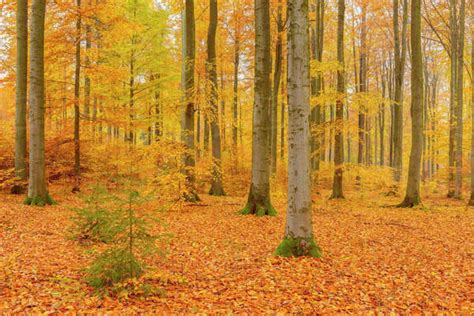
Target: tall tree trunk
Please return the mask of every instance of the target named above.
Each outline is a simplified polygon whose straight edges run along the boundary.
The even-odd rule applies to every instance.
[[[322,135],[320,131],[321,127],[321,104],[313,104],[311,111],[310,121],[311,133],[311,168],[314,174],[313,177],[314,182],[318,183],[318,174],[320,167],[320,162],[321,140]],[[311,28],[311,59],[322,62],[324,30],[324,0],[316,0],[315,5],[312,5],[316,18],[314,25]],[[321,94],[321,86],[322,76],[319,74],[311,78],[311,96],[314,98]]]
[[[272,100],[271,109],[271,160],[272,166],[271,171],[274,176],[277,169],[277,155],[278,113],[278,98],[279,94],[281,77],[282,67],[282,33],[284,29],[283,21],[282,16],[282,4],[281,0],[279,0],[277,6],[278,4],[277,13],[277,35],[275,51],[275,64],[273,78]]]
[[[276,212],[271,203],[270,194],[270,169],[271,165],[270,152],[270,131],[271,85],[270,77],[272,64],[271,59],[270,18],[269,0],[255,0],[255,84],[253,118],[252,172],[252,181],[248,198],[247,204],[241,212],[243,214],[256,214],[257,216],[272,215],[276,215]]]
[[[294,256],[302,256],[321,257],[321,252],[314,240],[312,222],[311,180],[310,159],[310,126],[309,122],[310,108],[309,35],[308,0],[288,0],[288,7],[289,24],[288,33],[288,103],[289,107],[288,132],[288,205],[284,239],[276,250],[275,255],[287,257]]]
[[[184,161],[184,167],[183,172],[186,178],[186,191],[184,195],[185,200],[190,201],[200,201],[195,188],[195,177],[194,173],[195,161],[194,130],[194,77],[195,55],[195,29],[194,4],[194,0],[186,0],[185,3],[183,27],[183,79],[184,101],[185,105],[181,121],[181,137],[184,144],[185,150],[183,157]]]
[[[238,142],[238,77],[240,57],[239,45],[239,41],[240,40],[236,39],[234,51],[234,70],[233,93],[233,114],[232,119],[233,117],[232,126],[232,137],[233,155],[235,159],[236,163],[238,163],[238,156],[237,152]]]
[[[15,176],[21,180],[26,180],[27,176],[26,160],[27,146],[27,130],[26,123],[27,97],[28,41],[28,0],[18,0],[17,4],[16,22],[17,38],[16,63],[16,91],[15,142]],[[19,193],[24,193],[24,188],[20,185],[11,191],[16,191]]]
[[[470,206],[474,206],[474,32],[472,32],[471,45],[471,120],[473,121],[471,129],[471,155],[470,159],[471,175],[471,192],[469,204]]]
[[[412,59],[411,86],[411,106],[412,128],[412,146],[410,154],[409,169],[407,186],[405,199],[400,205],[400,207],[412,207],[421,203],[420,192],[420,178],[422,151],[423,133],[423,124],[422,120],[423,110],[423,64],[421,38],[421,0],[412,0],[411,9],[411,39]]]
[[[285,146],[285,102],[286,101],[282,100],[280,108],[280,160],[282,161],[284,160]],[[282,85],[281,91],[282,89],[282,95],[285,95],[285,81],[283,81],[281,87]]]
[[[82,18],[80,10],[81,10],[81,0],[76,0],[77,13],[76,22],[75,54],[75,71],[74,94],[74,172],[75,182],[72,191],[76,192],[80,191],[80,179],[81,175],[80,156],[80,100],[80,78],[81,56],[81,19]]]
[[[216,36],[218,17],[217,0],[210,0],[210,16],[207,43],[208,47],[207,52],[207,63],[206,67],[208,79],[209,90],[209,103],[211,114],[212,153],[213,161],[211,188],[209,194],[219,196],[225,195],[222,182],[221,157],[221,137],[219,125],[218,97],[216,57]]]
[[[337,34],[337,57],[339,65],[341,68],[337,73],[337,87],[338,97],[336,103],[335,137],[334,159],[335,167],[333,183],[333,188],[331,198],[334,199],[339,199],[344,198],[342,182],[343,182],[343,164],[344,160],[343,139],[344,110],[345,88],[345,84],[344,77],[345,73],[344,52],[344,40],[345,0],[338,0],[338,11]]]
[[[393,166],[395,170],[394,175],[394,180],[397,182],[401,181],[403,157],[403,88],[405,68],[406,52],[407,51],[406,38],[408,18],[408,1],[404,0],[403,9],[402,32],[400,37],[399,14],[399,4],[398,0],[394,0],[393,13],[394,43],[394,61],[395,65],[394,82],[394,97],[393,136]]]
[[[456,166],[455,189],[454,198],[461,198],[462,190],[462,174],[463,160],[462,158],[463,150],[463,83],[464,75],[463,77],[464,63],[464,50],[465,16],[465,0],[460,0],[459,19],[458,39],[456,48],[458,52],[457,55],[458,60],[457,63],[457,79],[456,86],[457,90],[456,97],[457,95],[456,118],[456,149],[455,160]]]
[[[447,197],[455,197],[455,185],[456,153],[456,125],[457,93],[457,73],[459,68],[457,67],[458,57],[458,52],[457,48],[458,44],[458,34],[457,11],[457,0],[449,0],[449,6],[450,20],[449,24],[450,28],[450,41],[451,45],[450,50],[450,63],[450,96],[449,135],[449,156],[448,193]]]
[[[359,89],[358,89],[360,93],[367,93],[367,9],[366,4],[362,4],[362,14],[360,46],[360,53],[359,84]],[[358,152],[358,163],[361,164],[366,163],[368,158],[366,150],[367,146],[366,136],[368,137],[366,129],[366,108],[364,104],[359,105],[358,124],[359,131],[358,132],[359,141]]]
[[[44,39],[45,17],[45,0],[33,0],[32,4],[31,23],[30,54],[30,85],[29,108],[30,139],[29,164],[29,180],[28,195],[24,204],[35,205],[40,205],[53,204],[54,202],[48,194],[45,170],[45,114],[44,116],[45,108],[44,64]]]

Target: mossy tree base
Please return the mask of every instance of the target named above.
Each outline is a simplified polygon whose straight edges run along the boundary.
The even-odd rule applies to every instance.
[[[320,258],[322,256],[322,252],[320,248],[316,243],[313,238],[295,238],[286,236],[277,248],[274,253],[275,256],[286,257],[299,257],[304,256],[316,258]]]
[[[53,205],[57,204],[51,197],[49,194],[45,194],[47,195],[43,197],[41,196],[27,197],[24,202],[25,205],[38,206]]]
[[[252,182],[250,189],[248,198],[246,206],[241,210],[240,210],[239,214],[244,215],[268,216],[275,216],[278,214],[274,208],[271,203],[268,190],[267,194],[261,195],[263,194],[255,194],[254,190],[254,186]]]
[[[474,206],[474,197],[472,196],[471,195],[469,202],[468,201],[468,206]]]
[[[419,196],[414,197],[410,197],[406,196],[402,203],[396,206],[399,208],[412,208],[417,206],[421,204],[421,200]]]
[[[188,192],[183,194],[183,197],[184,201],[189,202],[200,202],[201,200],[197,193],[198,192],[193,191],[192,192]]]
[[[275,210],[270,201],[266,200],[268,201],[262,203],[249,201],[246,205],[239,213],[242,215],[255,215],[260,217],[261,216],[276,216],[277,214],[276,210]]]

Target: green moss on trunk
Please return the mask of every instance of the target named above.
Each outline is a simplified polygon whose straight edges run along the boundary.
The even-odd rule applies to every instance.
[[[239,213],[239,214],[244,215],[253,215],[253,214],[260,217],[263,216],[276,216],[277,214],[276,210],[275,210],[270,201],[269,202],[268,200],[263,203],[255,202],[248,201],[246,205]]]
[[[313,238],[295,238],[286,236],[278,247],[274,253],[275,256],[288,257],[295,257],[306,256],[310,257],[319,258],[322,256],[322,252],[320,248],[316,243]]]
[[[26,205],[37,206],[54,205],[57,204],[48,193],[46,196],[42,197],[41,196],[27,197],[26,198],[24,201],[25,206]]]

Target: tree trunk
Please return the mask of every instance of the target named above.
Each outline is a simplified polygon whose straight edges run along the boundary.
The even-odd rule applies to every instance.
[[[282,33],[284,29],[283,21],[282,16],[282,4],[281,0],[279,0],[277,6],[278,4],[277,13],[277,37],[275,51],[275,63],[273,81],[272,97],[271,112],[271,160],[272,166],[271,171],[274,176],[277,169],[277,156],[278,112],[278,99],[280,86],[282,65]]]
[[[394,180],[397,182],[401,181],[403,157],[403,86],[405,69],[406,51],[407,51],[406,38],[408,18],[408,1],[404,0],[403,9],[402,32],[400,37],[399,20],[399,9],[398,0],[394,0],[393,17],[394,39],[394,58],[395,66],[394,98],[393,145],[393,166],[395,170],[394,175]]]
[[[269,0],[256,0],[255,5],[255,70],[255,84],[253,118],[253,135],[252,158],[252,181],[247,204],[241,212],[243,214],[256,214],[257,216],[272,215],[276,215],[276,212],[271,203],[270,196],[270,169],[271,165],[270,152],[270,131],[271,85],[270,77],[272,64],[271,59],[270,20]]]
[[[337,72],[337,87],[338,97],[336,103],[335,137],[334,159],[335,167],[333,183],[333,188],[331,198],[334,199],[339,199],[344,198],[342,182],[343,182],[343,164],[344,160],[343,139],[344,109],[345,89],[344,74],[345,76],[344,49],[344,40],[345,0],[338,0],[338,11],[337,34],[337,57],[339,65],[342,69]]]
[[[182,81],[184,93],[184,101],[185,105],[181,121],[181,137],[184,144],[185,150],[183,157],[184,163],[184,167],[183,172],[186,178],[186,191],[184,194],[185,201],[200,201],[195,188],[195,177],[194,173],[195,161],[194,130],[194,77],[195,55],[195,31],[194,4],[194,0],[185,0],[183,31],[183,76]]]
[[[471,159],[470,163],[471,169],[471,194],[469,204],[470,206],[474,206],[474,123],[472,123],[471,132],[471,155],[470,159]],[[474,118],[474,32],[473,32],[471,40],[471,119],[473,122]]]
[[[321,126],[321,104],[313,104],[311,111],[310,121],[311,139],[311,168],[314,173],[313,180],[316,184],[318,181],[318,173],[320,168],[321,134],[320,130]],[[315,25],[311,27],[311,58],[319,62],[322,62],[324,29],[324,0],[316,0],[316,4],[312,6],[316,17]],[[311,97],[317,97],[321,92],[321,83],[322,79],[321,75],[318,74],[311,79]]]
[[[411,37],[412,61],[411,84],[411,106],[412,128],[412,146],[410,154],[408,180],[405,199],[400,205],[400,207],[413,207],[421,203],[420,192],[420,178],[423,138],[423,124],[422,120],[423,110],[423,67],[421,37],[421,0],[412,0],[411,9]]]
[[[450,37],[451,49],[450,60],[451,64],[450,75],[450,94],[449,137],[449,155],[448,196],[449,198],[455,197],[455,186],[456,152],[456,119],[457,99],[456,95],[458,91],[457,88],[457,73],[459,68],[457,67],[458,57],[458,52],[457,48],[458,44],[457,6],[457,0],[449,0],[449,6],[450,20],[449,24],[450,28]]]
[[[225,195],[222,182],[221,157],[221,137],[219,125],[218,97],[216,57],[216,36],[218,17],[217,0],[210,0],[210,16],[207,43],[208,47],[207,56],[207,71],[209,90],[209,103],[211,114],[211,119],[212,149],[213,164],[212,173],[211,188],[208,194],[219,196]]]
[[[288,0],[288,7],[289,24],[288,31],[288,104],[289,108],[288,131],[288,205],[286,221],[285,236],[283,240],[276,250],[274,255],[287,257],[294,256],[302,256],[321,257],[321,251],[313,239],[311,187],[310,152],[310,126],[309,122],[310,110],[310,83],[309,60],[309,37],[308,0]]]
[[[74,172],[75,182],[72,191],[76,192],[80,191],[80,175],[81,177],[80,156],[80,106],[79,102],[80,94],[80,78],[81,56],[81,45],[80,47],[81,39],[81,0],[76,0],[77,11],[76,26],[75,51],[75,71],[74,94]]]
[[[361,37],[360,48],[360,52],[359,85],[359,89],[358,89],[360,93],[367,93],[367,9],[365,3],[362,7]],[[366,133],[366,108],[363,104],[359,105],[358,124],[359,131],[358,132],[359,141],[358,152],[358,163],[361,164],[366,163],[368,158],[366,150],[367,144],[366,137],[368,136]]]
[[[237,151],[238,145],[238,82],[238,78],[240,58],[240,43],[238,34],[235,35],[234,52],[234,68],[233,93],[232,122],[232,148],[233,156],[237,166],[238,162],[238,155]]]
[[[44,113],[45,109],[44,62],[44,37],[45,15],[45,0],[33,0],[32,4],[31,23],[30,54],[30,89],[29,104],[30,142],[29,161],[30,165],[29,170],[29,180],[28,195],[24,204],[35,205],[40,205],[53,204],[54,202],[49,195],[47,189],[47,184],[45,172],[45,126],[44,128],[45,117]]]
[[[15,133],[15,176],[21,180],[26,180],[27,178],[26,158],[27,150],[27,129],[26,125],[27,95],[28,43],[28,0],[17,0],[17,7],[16,23],[17,35],[16,68],[16,100]],[[19,193],[24,193],[23,185],[17,185],[15,190]]]
[[[463,86],[464,52],[464,44],[465,22],[465,0],[461,0],[459,12],[459,23],[458,21],[459,28],[458,39],[456,48],[458,52],[457,55],[458,60],[457,63],[458,70],[457,71],[457,81],[456,86],[457,90],[456,97],[457,95],[456,118],[456,151],[455,158],[456,168],[455,189],[454,198],[461,198],[462,190],[462,173],[463,161],[462,157],[463,149]]]

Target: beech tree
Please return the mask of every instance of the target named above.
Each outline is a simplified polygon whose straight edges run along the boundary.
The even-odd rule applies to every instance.
[[[210,19],[208,33],[208,41],[207,70],[209,90],[209,101],[211,113],[211,127],[212,149],[213,167],[210,194],[218,196],[225,195],[222,182],[221,157],[221,139],[218,114],[218,99],[216,61],[216,35],[218,19],[218,15],[217,0],[210,0]]]
[[[30,84],[29,107],[30,141],[29,145],[30,149],[29,154],[29,178],[28,195],[25,201],[25,204],[42,206],[48,204],[53,204],[54,202],[48,194],[45,167],[45,96],[44,73],[44,38],[45,16],[46,7],[45,0],[33,0],[31,12],[31,27],[30,50]]]
[[[274,255],[287,257],[294,256],[302,256],[321,257],[321,252],[313,237],[312,220],[310,149],[310,126],[309,122],[310,112],[309,26],[308,9],[308,0],[288,0],[288,9],[289,24],[288,29],[288,113],[288,205],[285,229],[285,237],[276,250]]]
[[[423,140],[423,64],[421,38],[421,0],[412,0],[411,7],[411,54],[412,65],[411,80],[411,107],[412,129],[412,145],[410,155],[408,179],[406,194],[404,200],[399,206],[402,207],[413,207],[421,203],[420,192],[421,164]]]
[[[271,165],[270,154],[270,129],[271,119],[270,115],[271,97],[271,82],[270,78],[271,72],[270,14],[270,5],[269,0],[256,0],[255,5],[255,74],[253,120],[252,153],[252,178],[247,203],[243,210],[241,210],[241,214],[255,214],[259,216],[269,215],[274,216],[276,212],[271,203],[270,194],[270,171]]]
[[[185,200],[190,201],[199,201],[200,199],[195,188],[195,182],[194,169],[195,165],[194,126],[194,77],[195,55],[195,31],[194,4],[194,0],[186,0],[183,18],[183,72],[182,85],[184,96],[184,109],[181,120],[181,137],[184,144],[185,150],[183,158],[184,162],[184,167],[183,171],[186,178],[186,192],[184,195]]]
[[[338,97],[336,103],[336,119],[335,138],[334,159],[335,167],[333,183],[333,188],[331,198],[336,199],[344,198],[342,185],[343,179],[343,164],[344,160],[343,139],[344,102],[345,94],[344,69],[345,65],[344,60],[344,38],[345,0],[338,0],[338,13],[337,36],[337,57],[340,68],[337,73],[337,87]]]
[[[408,0],[404,0],[403,5],[403,14],[401,30],[401,34],[400,34],[399,11],[399,0],[393,0],[393,19],[394,41],[394,84],[393,107],[393,134],[392,138],[393,144],[393,154],[392,167],[394,167],[394,178],[397,182],[401,181],[403,156],[403,87],[405,68],[407,49],[407,39],[408,7]]]
[[[470,206],[474,206],[474,150],[474,124],[472,124],[471,129],[471,155],[470,159],[471,173],[471,193],[469,203]],[[473,32],[471,40],[471,117],[474,118],[474,32]]]
[[[77,11],[76,24],[75,54],[75,65],[74,88],[74,167],[75,183],[72,191],[75,192],[80,191],[80,106],[79,102],[80,96],[80,83],[81,61],[81,11],[81,0],[76,0]]]
[[[15,176],[21,180],[26,180],[27,176],[26,161],[27,139],[26,119],[27,89],[27,80],[28,44],[28,0],[17,0],[16,22],[17,38],[16,63],[16,100],[15,133]],[[18,191],[15,193],[25,193],[21,185],[13,187],[15,188],[11,191]]]

